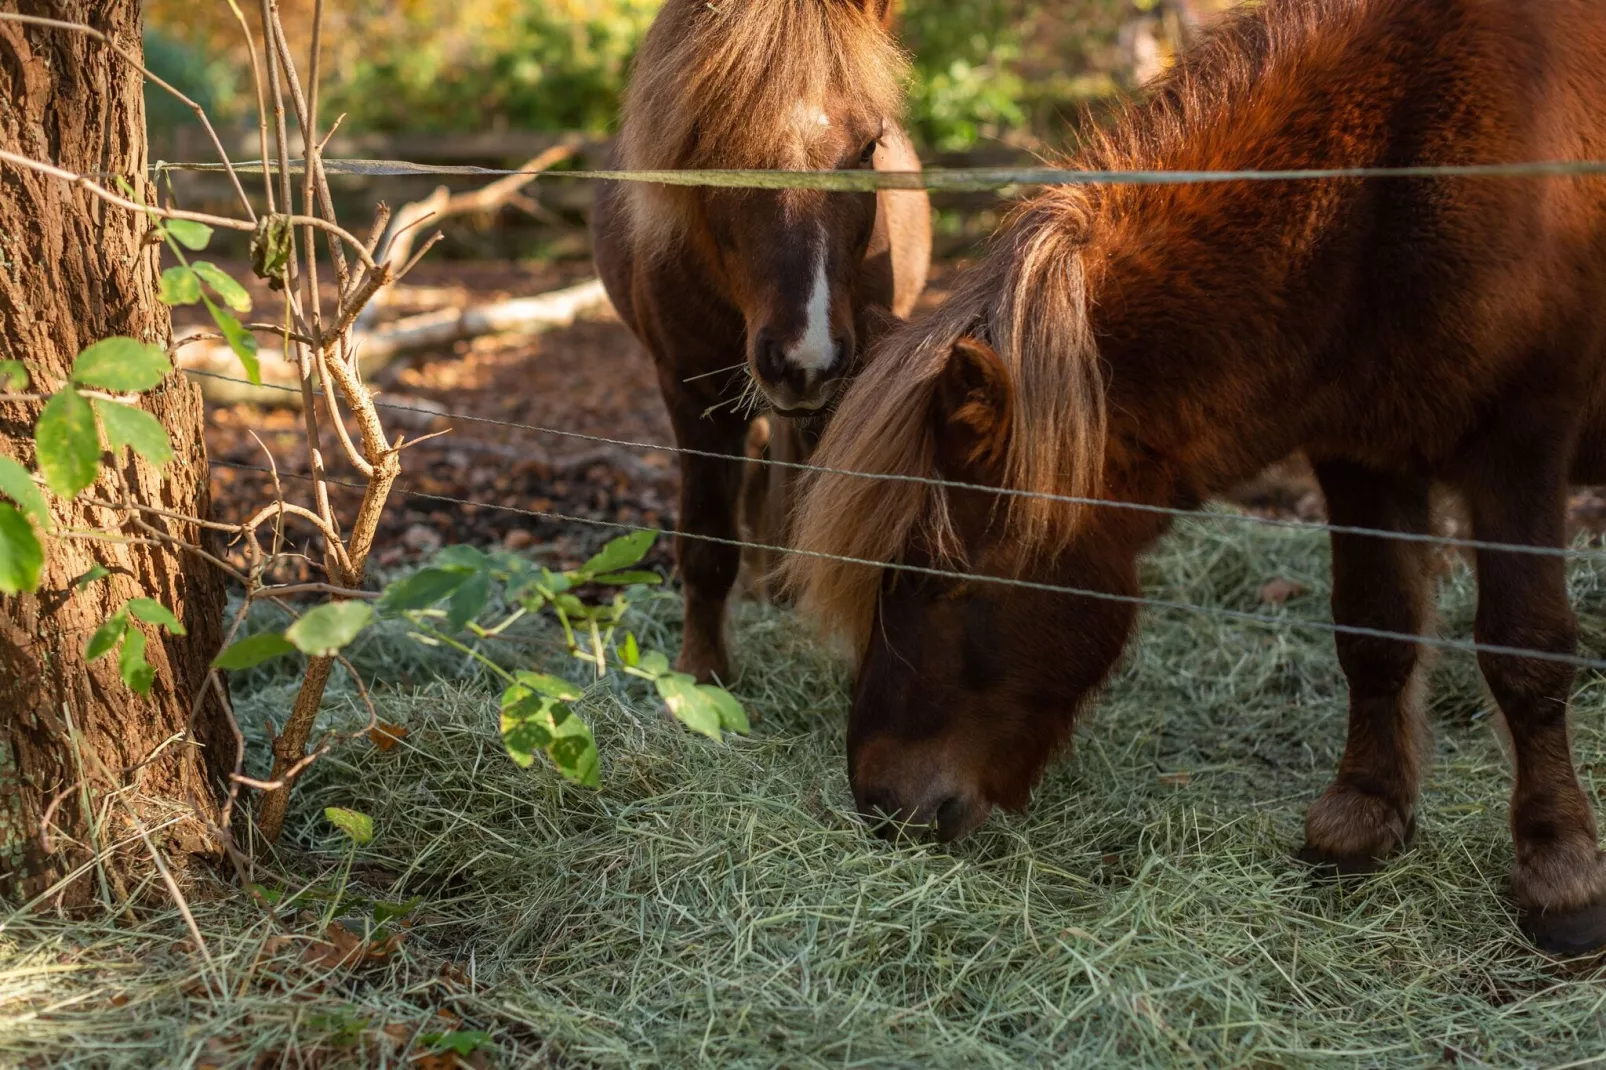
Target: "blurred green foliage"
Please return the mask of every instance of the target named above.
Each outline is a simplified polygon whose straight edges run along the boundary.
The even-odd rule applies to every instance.
[[[1025,89],[1018,65],[1022,55],[1022,29],[1012,0],[908,0],[904,7],[900,36],[914,58],[915,79],[910,92],[909,116],[913,133],[925,147],[940,149],[965,149],[984,136],[996,137],[1026,124],[1021,102]]]
[[[505,129],[605,131],[612,125],[632,54],[661,0],[352,0],[326,12],[322,83],[325,119],[344,112],[346,130],[425,131]],[[1114,41],[1120,23],[1153,7],[1155,0],[903,0],[898,31],[915,61],[908,120],[917,140],[926,150],[957,150],[996,138],[1031,147],[1060,140],[1067,117],[1083,104],[1122,87]],[[150,66],[225,118],[241,118],[250,103],[240,33],[223,0],[146,0]],[[282,0],[293,49],[301,53],[310,13],[306,0]],[[187,120],[187,111],[160,92],[149,97],[152,129]]]
[[[200,48],[160,29],[147,28],[143,36],[145,63],[151,70],[206,109],[210,116],[225,115],[234,109],[235,73],[228,57],[211,58]],[[152,128],[163,129],[194,121],[193,112],[161,87],[147,83],[144,93],[147,121]]]
[[[354,128],[386,131],[470,129],[493,127],[561,131],[606,129],[614,117],[631,55],[657,9],[659,0],[610,0],[604,3],[564,6],[541,3],[522,5],[505,25],[468,42],[433,33],[425,13],[415,14],[411,47],[380,51],[361,57],[330,91],[330,113],[346,112]]]

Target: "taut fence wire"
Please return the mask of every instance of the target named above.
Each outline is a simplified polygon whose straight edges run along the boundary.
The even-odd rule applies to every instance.
[[[934,169],[911,171],[643,170],[538,170],[501,169],[466,165],[435,165],[393,160],[319,159],[324,174],[364,177],[533,175],[538,181],[620,181],[667,185],[754,189],[806,189],[839,192],[870,192],[883,189],[940,192],[986,192],[1024,186],[1088,185],[1167,185],[1256,181],[1374,180],[1387,179],[1507,179],[1606,175],[1606,160],[1554,160],[1483,164],[1299,169],[1189,170],[1086,170],[1046,167],[997,167]],[[225,165],[201,162],[157,162],[151,170],[225,173]],[[261,174],[261,161],[234,162],[237,173]],[[304,161],[290,161],[292,174],[304,173]]]
[[[1270,628],[1293,628],[1405,642],[1465,653],[1501,655],[1556,662],[1597,671],[1606,671],[1606,660],[1579,655],[1365,627],[1297,617],[1278,617],[1253,612],[1143,596],[1133,596],[1029,580],[893,562],[884,562],[689,532],[676,531],[660,527],[503,505],[407,489],[404,478],[393,488],[398,494],[419,500],[479,508],[533,518],[585,524],[614,530],[643,531],[734,547],[749,548],[922,575],[979,582],[1009,587],[1227,619]],[[308,473],[287,472],[266,467],[214,460],[211,466],[307,482],[314,478]],[[325,477],[322,482],[351,489],[362,489],[362,484]]]
[[[1266,517],[1250,513],[1207,514],[1200,511],[1110,499],[1064,495],[910,475],[867,472],[735,454],[727,454],[666,444],[615,438],[486,417],[446,412],[376,399],[377,408],[486,425],[644,451],[654,451],[873,480],[913,483],[948,489],[972,490],[1007,497],[1033,498],[1070,504],[1119,509],[1189,519],[1215,519],[1288,529],[1383,538],[1476,551],[1501,552],[1572,559],[1606,559],[1606,548],[1582,548],[1524,545],[1432,534]],[[298,389],[276,384],[252,384],[248,380],[190,368],[185,374],[257,389],[300,395]]]

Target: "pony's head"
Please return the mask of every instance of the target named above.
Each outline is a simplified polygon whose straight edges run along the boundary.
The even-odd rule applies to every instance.
[[[907,62],[887,30],[892,0],[668,0],[638,52],[621,127],[622,162],[631,169],[822,170],[873,168],[885,138],[898,137]],[[878,198],[873,194],[655,186],[637,183],[630,188],[628,205],[638,251],[658,256],[682,243],[695,243],[746,322],[748,368],[776,411],[794,415],[823,407],[849,370],[858,346],[854,291],[875,224]]]
[[[1082,194],[1062,190],[1034,201],[936,314],[890,335],[845,395],[815,458],[822,467],[899,477],[891,480],[818,473],[795,515],[801,551],[787,566],[805,608],[848,639],[859,659],[848,732],[848,767],[855,798],[867,819],[931,828],[944,840],[962,835],[986,819],[993,806],[1022,807],[1049,758],[1068,737],[1079,705],[1103,681],[1118,657],[1134,617],[1130,606],[990,580],[1023,580],[1120,595],[1136,594],[1135,554],[1125,551],[1120,527],[1064,498],[1099,494],[1105,457],[1104,384],[1088,318],[1083,252],[1087,205]],[[847,564],[829,557],[912,566],[908,569]]]

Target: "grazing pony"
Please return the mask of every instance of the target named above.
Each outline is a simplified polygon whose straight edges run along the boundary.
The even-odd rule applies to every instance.
[[[792,461],[805,460],[840,383],[852,372],[872,328],[886,313],[907,316],[924,284],[930,251],[929,206],[924,192],[832,193],[803,190],[763,191],[616,183],[600,188],[594,216],[595,255],[600,276],[620,317],[651,353],[678,445],[708,454],[742,456],[756,404],[771,408],[769,451]],[[907,62],[888,30],[892,0],[666,0],[636,56],[613,165],[633,169],[919,169],[913,147],[899,125]],[[791,503],[786,469],[748,473],[754,464],[682,453],[678,529],[684,534],[736,540],[739,504],[771,519]],[[685,597],[684,637],[678,667],[702,680],[731,678],[723,630],[725,604],[740,567],[739,547],[683,536],[676,544]],[[757,494],[743,494],[744,472]]]
[[[977,484],[1018,494],[821,474],[802,498],[794,544],[805,551],[1010,577],[1122,596],[1139,595],[1137,559],[1168,527],[1163,515],[1064,501],[1079,496],[1190,509],[1298,449],[1311,457],[1336,525],[1429,533],[1429,490],[1443,484],[1464,498],[1478,539],[1540,548],[1562,545],[1568,483],[1606,481],[1606,184],[1599,176],[1520,179],[1433,177],[1064,187],[1022,205],[940,311],[888,336],[843,399],[814,460],[831,468]],[[1606,5],[1594,0],[1267,0],[1226,19],[1070,167],[1218,171],[1606,159]],[[1135,625],[1133,604],[797,556],[787,566],[802,603],[852,642],[860,658],[848,731],[848,770],[858,807],[953,838],[978,826],[995,805],[1019,809],[1086,700],[1108,677]],[[1514,890],[1527,932],[1545,949],[1576,950],[1606,943],[1606,865],[1570,753],[1566,711],[1575,669],[1563,662],[1483,652],[1478,659],[1514,744]],[[1426,649],[1418,643],[1341,633],[1335,642],[1350,688],[1348,742],[1335,780],[1307,813],[1305,858],[1345,870],[1369,869],[1408,841],[1428,748],[1421,698]],[[1431,628],[1433,567],[1423,543],[1334,533],[1332,610],[1338,623],[1422,636]],[[1576,649],[1562,557],[1478,549],[1478,641],[1563,655]]]

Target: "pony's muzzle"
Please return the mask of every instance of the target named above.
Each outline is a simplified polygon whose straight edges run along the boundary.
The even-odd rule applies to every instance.
[[[889,840],[933,838],[945,842],[959,839],[984,822],[992,811],[989,805],[972,801],[962,794],[949,792],[936,784],[918,800],[901,798],[899,793],[882,785],[855,791],[859,813],[878,837]]]
[[[853,355],[854,343],[850,336],[837,335],[825,346],[788,345],[779,333],[764,326],[755,333],[752,344],[751,365],[758,384],[775,411],[784,416],[803,415],[821,408],[830,400],[843,379]]]

